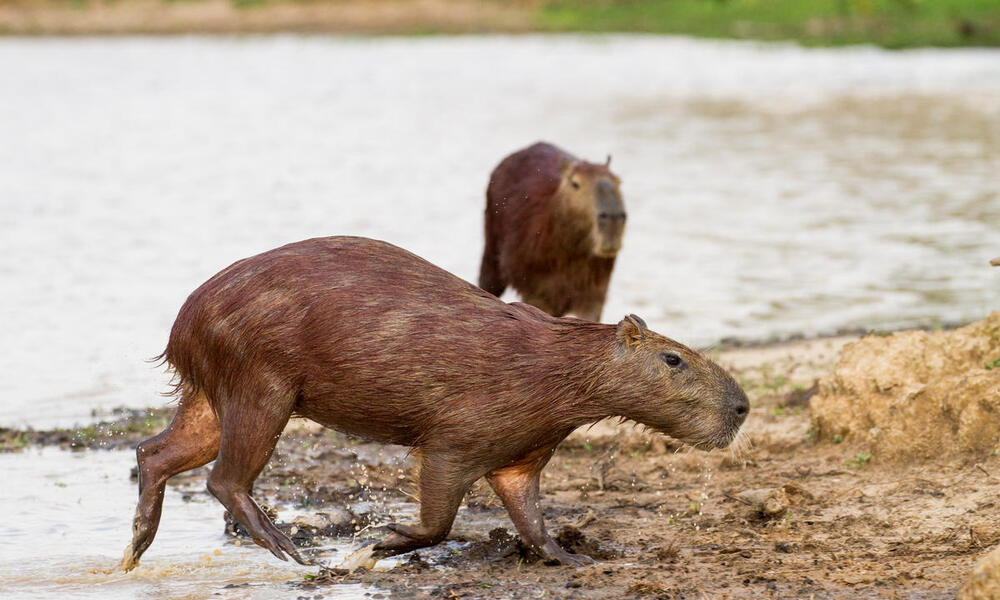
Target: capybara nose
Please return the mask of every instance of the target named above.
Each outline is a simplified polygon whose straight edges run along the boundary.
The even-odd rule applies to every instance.
[[[729,394],[726,403],[733,412],[741,424],[746,418],[749,412],[749,401],[745,394],[741,390],[737,392]]]
[[[603,222],[614,222],[625,221],[627,217],[626,212],[601,212],[598,216],[599,220]]]

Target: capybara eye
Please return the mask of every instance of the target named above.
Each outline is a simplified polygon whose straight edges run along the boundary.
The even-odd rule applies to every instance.
[[[580,184],[576,181],[574,180],[569,181],[574,189],[578,189],[580,188]]]
[[[665,352],[660,355],[661,359],[670,367],[679,367],[682,363],[682,359],[676,354],[672,352]]]

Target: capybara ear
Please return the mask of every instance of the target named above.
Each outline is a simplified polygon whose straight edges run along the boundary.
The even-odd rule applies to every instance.
[[[625,348],[634,348],[644,336],[647,328],[646,324],[643,319],[633,314],[629,314],[623,320],[618,323],[616,330],[616,337],[619,345]]]
[[[579,162],[567,156],[564,155],[560,157],[559,171],[562,176],[564,176]]]

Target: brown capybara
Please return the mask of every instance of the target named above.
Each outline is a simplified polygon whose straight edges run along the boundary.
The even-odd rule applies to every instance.
[[[387,243],[354,237],[329,237],[294,243],[234,263],[195,290],[180,309],[163,356],[175,371],[180,406],[169,428],[138,445],[139,501],[123,569],[132,569],[153,539],[159,522],[166,480],[172,476],[216,460],[206,485],[255,540],[278,557],[302,560],[290,540],[277,529],[250,497],[252,484],[268,460],[289,418],[296,415],[363,438],[420,448],[420,524],[388,526],[393,533],[375,546],[376,556],[389,556],[438,543],[446,537],[465,493],[476,480],[485,476],[505,505],[524,542],[545,559],[571,565],[590,561],[566,552],[546,533],[539,508],[539,474],[558,444],[575,428],[611,416],[625,417],[701,447],[725,447],[734,439],[748,412],[748,400],[732,376],[698,352],[647,329],[640,319],[630,315],[615,326],[550,316],[527,304],[508,304],[412,254]]]
[[[520,294],[522,300],[556,316],[570,314],[599,322],[616,256],[622,245],[626,215],[618,177],[610,171],[609,165],[585,162],[548,143],[537,143],[505,158],[492,172],[486,195],[485,226],[485,245],[479,275],[479,286],[499,297],[509,285]]]

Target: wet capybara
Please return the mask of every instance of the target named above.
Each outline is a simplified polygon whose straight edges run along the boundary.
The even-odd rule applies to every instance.
[[[506,157],[492,172],[486,195],[485,226],[485,245],[479,275],[479,286],[499,297],[509,285],[518,292],[522,300],[556,316],[572,314],[594,322],[600,319],[617,253],[621,247],[626,217],[619,178],[609,170],[610,160],[602,165],[583,161],[553,145],[540,142]]]
[[[138,444],[139,501],[123,569],[133,568],[156,534],[167,479],[216,459],[206,485],[256,542],[280,558],[303,562],[290,540],[277,529],[250,497],[252,484],[268,460],[289,418],[296,415],[363,438],[420,448],[420,524],[388,526],[392,533],[375,546],[376,556],[389,556],[438,543],[446,537],[465,493],[476,480],[485,476],[505,505],[524,543],[546,559],[566,564],[588,563],[589,558],[565,552],[546,532],[539,507],[539,474],[558,444],[575,428],[611,416],[622,416],[701,447],[725,447],[734,439],[748,412],[748,400],[732,376],[698,352],[647,329],[641,319],[630,315],[615,326],[552,316],[526,304],[507,303],[408,252],[383,242],[353,237],[330,237],[297,242],[234,263],[195,290],[180,309],[163,356],[175,371],[179,405],[172,423],[161,433]]]

